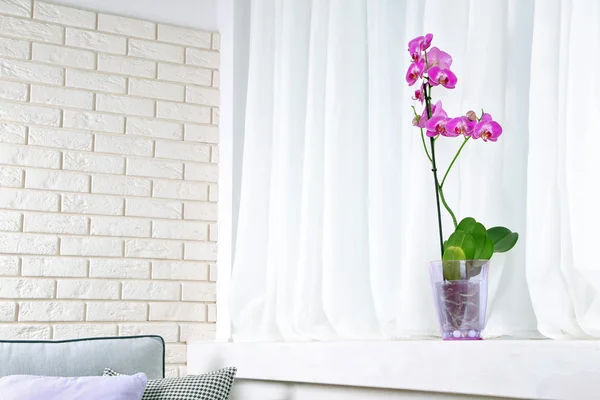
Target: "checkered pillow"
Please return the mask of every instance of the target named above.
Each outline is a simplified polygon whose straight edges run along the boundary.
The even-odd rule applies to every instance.
[[[229,367],[205,374],[199,375],[193,375],[182,377],[175,377],[153,380],[149,380],[143,395],[142,400],[228,400],[230,391],[237,371],[236,367]],[[105,368],[103,376],[117,376],[122,375],[109,368]]]

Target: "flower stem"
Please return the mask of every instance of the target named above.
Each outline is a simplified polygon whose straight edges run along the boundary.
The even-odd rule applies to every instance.
[[[455,162],[459,156],[462,150],[466,144],[470,137],[466,137],[457,152],[449,166],[444,176],[440,185],[440,188],[443,188],[444,184],[449,173]]]
[[[420,132],[423,145],[426,155],[430,162],[430,163],[433,162],[426,145],[423,130],[423,128],[420,128]],[[411,106],[416,117],[418,115],[414,106]]]
[[[423,145],[427,156],[430,162],[433,164],[434,162],[432,158],[429,154],[425,141],[425,138],[423,132],[423,128],[420,128],[420,132]]]
[[[440,196],[442,202],[445,208],[450,215],[452,219],[455,230],[457,226],[457,220],[455,215],[447,203],[441,186],[439,186],[438,189]]]
[[[437,173],[435,153],[435,141],[433,137],[430,138],[431,152],[431,161],[435,187],[437,209],[438,225],[440,246],[441,258],[443,258],[444,249],[444,245],[442,223],[441,217],[440,198],[440,192],[441,194]],[[431,85],[427,83],[424,87],[424,94],[426,105],[426,111],[429,119],[431,116]],[[427,87],[429,87],[429,92],[427,91]]]

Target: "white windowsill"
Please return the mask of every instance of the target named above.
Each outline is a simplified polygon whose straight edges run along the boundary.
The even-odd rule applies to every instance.
[[[584,399],[600,392],[600,341],[498,340],[463,342],[445,342],[434,341],[262,343],[219,343],[191,342],[188,348],[188,372],[194,374],[234,365],[238,368],[238,379],[309,383],[403,390],[482,395],[519,398],[555,399],[559,398]]]

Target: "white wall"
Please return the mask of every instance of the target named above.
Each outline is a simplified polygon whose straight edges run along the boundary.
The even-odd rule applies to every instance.
[[[52,0],[57,3],[73,5],[95,11],[109,12],[149,20],[220,32],[222,37],[221,56],[221,111],[223,115],[220,131],[220,207],[219,216],[221,235],[219,243],[219,286],[223,288],[219,294],[219,313],[222,324],[220,339],[228,338],[227,291],[236,231],[241,180],[241,172],[244,137],[245,111],[248,66],[250,19],[250,0]]]
[[[159,334],[167,341],[168,374],[172,375],[185,372],[187,339],[214,339],[216,314],[215,299],[218,177],[219,69],[220,35],[87,11],[35,1],[25,0],[0,1],[0,339],[60,339],[78,337],[142,334]]]
[[[132,17],[170,24],[211,31],[218,31],[218,12],[219,0],[52,0],[52,2],[68,5],[80,8]]]

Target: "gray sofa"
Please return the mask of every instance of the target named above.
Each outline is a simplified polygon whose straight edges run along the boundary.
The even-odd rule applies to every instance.
[[[0,377],[10,375],[74,376],[85,376],[102,375],[104,368],[109,367],[123,374],[145,373],[149,379],[159,379],[164,377],[165,369],[165,344],[161,336],[141,336],[79,339],[55,341],[38,341],[0,340]]]

